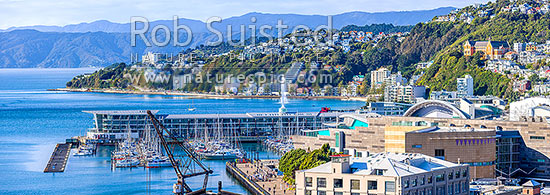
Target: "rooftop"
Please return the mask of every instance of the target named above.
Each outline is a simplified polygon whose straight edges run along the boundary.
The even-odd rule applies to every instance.
[[[289,112],[281,114],[277,112],[266,112],[264,113],[233,113],[211,114],[170,114],[166,115],[165,119],[174,119],[197,118],[209,118],[213,119],[220,118],[252,118],[261,117],[259,118],[268,117],[301,117],[315,117],[313,116],[322,117],[335,117],[340,115],[344,113],[332,112],[327,112],[323,113],[315,112]],[[147,110],[93,110],[91,111],[84,111],[82,112],[94,114],[117,115],[147,115]],[[160,111],[156,110],[150,110],[155,115]]]
[[[86,113],[96,114],[100,114],[117,115],[147,115],[147,110],[94,110],[90,111],[82,111]],[[158,110],[152,110],[150,111],[154,114],[158,113]]]
[[[434,126],[430,127],[412,132],[413,133],[433,133],[452,132],[484,132],[495,131],[495,129],[480,128],[468,127],[445,127]]]
[[[372,175],[395,176],[405,176],[429,172],[439,169],[445,168],[463,166],[458,164],[457,164],[421,154],[411,153],[391,153],[378,153],[371,156],[358,158],[350,158],[350,167],[353,172],[348,174],[365,175]],[[308,170],[302,170],[303,172],[316,173],[332,173],[331,162],[329,162]]]

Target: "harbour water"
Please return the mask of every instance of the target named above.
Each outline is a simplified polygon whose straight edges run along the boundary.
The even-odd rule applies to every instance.
[[[65,173],[46,173],[42,172],[56,143],[77,135],[85,135],[86,129],[92,127],[92,114],[82,113],[82,110],[135,110],[154,109],[167,114],[190,113],[187,109],[190,103],[197,109],[193,113],[232,113],[255,112],[276,112],[279,106],[277,99],[192,99],[181,96],[90,93],[45,91],[47,89],[64,87],[66,81],[79,74],[93,72],[93,69],[0,69],[0,194],[148,194],[169,194],[176,178],[172,168],[146,170],[141,168],[110,170],[110,147],[101,147],[96,155],[91,157],[70,157]],[[286,106],[289,111],[319,111],[321,107],[328,106],[334,109],[353,109],[364,105],[364,102],[332,100],[313,100],[291,99]],[[213,169],[214,173],[210,178],[209,187],[214,190],[217,186],[217,181],[223,181],[224,190],[246,194],[246,190],[225,173],[225,164],[221,161],[206,161],[206,165]],[[262,158],[277,158],[275,154],[263,151],[259,153]],[[192,186],[200,186],[203,178],[187,181]],[[247,144],[245,150],[257,150],[258,146]],[[146,179],[150,175],[150,182]]]

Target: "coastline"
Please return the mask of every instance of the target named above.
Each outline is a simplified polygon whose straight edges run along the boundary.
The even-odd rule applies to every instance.
[[[273,95],[249,95],[251,96],[243,95],[228,95],[214,94],[194,93],[190,93],[175,91],[137,91],[129,90],[107,89],[86,89],[64,88],[57,88],[55,89],[47,89],[47,91],[52,91],[75,92],[84,92],[103,93],[126,94],[152,95],[162,95],[185,96],[191,96],[195,98],[214,99],[277,99],[281,96]],[[309,99],[313,100],[318,99],[332,99],[346,101],[361,101],[366,102],[368,98],[364,97],[359,97],[337,96],[287,96],[287,98],[292,99]]]

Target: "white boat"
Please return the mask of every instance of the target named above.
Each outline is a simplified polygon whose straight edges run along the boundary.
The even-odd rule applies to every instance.
[[[95,147],[93,145],[89,145],[83,144],[84,145],[80,145],[77,150],[73,155],[74,156],[86,156],[93,155],[95,150]]]
[[[78,149],[76,153],[73,154],[73,156],[88,156],[93,154],[93,151],[89,150],[84,150]]]
[[[115,164],[116,167],[118,168],[131,167],[135,167],[139,165],[140,163],[139,159],[131,158],[129,159],[117,160]]]
[[[204,159],[213,160],[219,160],[234,159],[238,158],[236,154],[230,151],[224,150],[220,150],[212,153],[202,153],[202,155]]]
[[[188,109],[186,110],[190,111],[194,111],[197,109],[195,107],[191,107],[191,104],[190,104]],[[194,100],[192,100],[192,104],[194,104]]]
[[[160,157],[156,156],[151,159],[147,161],[146,167],[149,168],[154,168],[167,167],[171,167],[172,165],[168,157]]]

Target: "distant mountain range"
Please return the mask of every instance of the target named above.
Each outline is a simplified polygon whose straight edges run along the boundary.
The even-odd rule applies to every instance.
[[[187,48],[197,46],[210,39],[215,39],[213,34],[207,30],[205,22],[180,18],[178,23],[185,24],[193,30],[193,43],[186,47],[175,47],[170,45],[165,47],[146,47],[142,42],[135,47],[130,47],[130,23],[115,23],[104,20],[87,23],[74,24],[65,26],[37,26],[15,27],[0,31],[0,68],[24,68],[41,67],[48,68],[61,67],[65,68],[74,67],[103,66],[118,62],[129,62],[132,53],[142,54],[147,51],[175,53]],[[364,12],[351,12],[333,15],[333,28],[339,29],[348,25],[361,25],[386,23],[396,25],[411,25],[430,20],[435,16],[447,14],[456,8],[447,7],[430,10],[370,13]],[[269,14],[252,12],[241,16],[227,18],[218,23],[214,23],[214,28],[219,29],[226,35],[226,25],[233,25],[232,34],[238,33],[241,24],[247,26],[253,24],[258,28],[263,25],[275,26],[279,20],[290,27],[283,33],[289,33],[296,25],[304,25],[312,28],[327,24],[327,16],[319,15],[275,14]],[[162,24],[172,27],[172,20],[151,21],[150,26]],[[256,23],[251,22],[252,17],[256,17]],[[271,34],[276,35],[274,28]],[[234,35],[234,39],[239,37]]]

